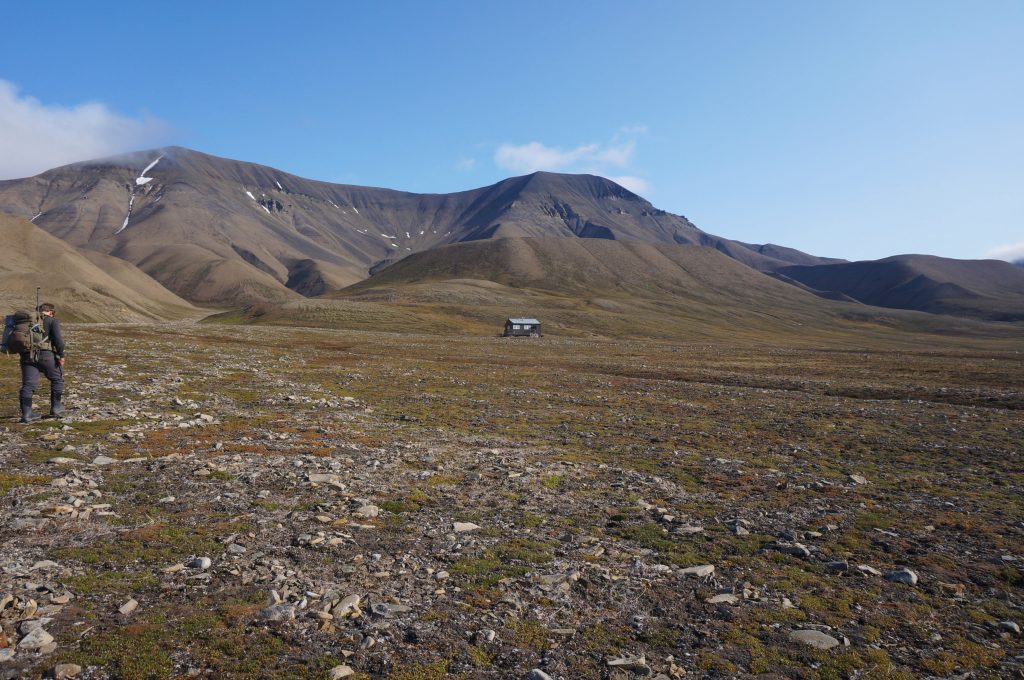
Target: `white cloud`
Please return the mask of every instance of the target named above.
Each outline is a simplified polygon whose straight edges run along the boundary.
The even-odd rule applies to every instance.
[[[471,170],[475,168],[476,164],[476,159],[468,157],[462,157],[457,161],[456,165],[456,169],[463,172]]]
[[[586,145],[568,150],[550,147],[538,142],[532,142],[522,145],[502,144],[495,153],[495,163],[501,168],[515,172],[556,171],[564,170],[582,161],[594,161],[600,152],[600,147],[595,144]]]
[[[997,259],[1015,262],[1024,260],[1024,242],[1020,243],[999,246],[990,250],[987,254],[987,257]]]
[[[639,126],[618,131],[611,141],[603,144],[591,143],[570,148],[554,147],[535,141],[519,145],[506,143],[498,147],[494,156],[494,162],[499,168],[518,173],[528,173],[538,171],[585,173],[603,176],[637,193],[649,191],[649,184],[640,177],[629,174],[620,174],[622,170],[630,171],[636,149],[636,141],[630,137],[644,133],[647,129]]]
[[[90,102],[70,107],[45,104],[32,97],[20,94],[13,83],[0,79],[0,179],[30,176],[58,166],[78,161],[89,160],[137,149],[162,145],[169,139],[170,126],[154,117],[132,118],[115,113],[102,103]]]
[[[613,181],[631,191],[639,195],[644,195],[649,191],[650,187],[648,182],[644,179],[639,177],[625,175],[623,176],[607,176],[607,178]]]

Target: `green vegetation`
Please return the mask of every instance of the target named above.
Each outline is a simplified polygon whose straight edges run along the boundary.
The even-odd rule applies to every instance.
[[[13,488],[24,486],[45,484],[49,482],[49,478],[39,475],[29,475],[6,472],[0,472],[0,496],[6,495]]]

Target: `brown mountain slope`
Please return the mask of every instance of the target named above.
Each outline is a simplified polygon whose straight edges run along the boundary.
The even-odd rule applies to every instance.
[[[697,243],[714,247],[750,265],[769,271],[793,262],[824,261],[801,253],[795,260],[787,250],[765,251],[704,233],[682,217],[666,213],[609,180],[592,176],[543,173],[508,179],[491,186],[452,194],[414,194],[384,189],[333,184],[300,178],[268,167],[220,158],[175,147],[60,167],[32,178],[0,182],[0,210],[24,217],[75,246],[121,257],[131,262],[180,295],[194,301],[225,303],[294,298],[340,288],[365,278],[377,264],[449,243],[506,237],[543,236],[641,240],[660,243]]]
[[[58,306],[61,318],[73,321],[104,322],[173,319],[202,316],[203,312],[173,294],[133,265],[115,257],[95,252],[79,251],[25,220],[0,213],[0,241],[6,244],[3,256],[0,260],[0,309],[5,314],[18,309],[30,309],[34,306],[36,286],[41,287],[44,298]]]
[[[496,241],[458,244],[412,255],[338,294],[348,297],[385,286],[462,279],[488,280],[514,288],[537,289],[560,294],[589,295],[597,293],[656,299],[675,296],[702,300],[710,304],[723,304],[727,301],[756,307],[787,303],[797,306],[818,304],[814,297],[792,286],[779,282],[712,249],[699,246],[595,239],[507,238]]]
[[[512,238],[455,244],[413,255],[344,290],[318,298],[255,306],[218,318],[222,321],[411,332],[493,334],[509,316],[534,316],[542,320],[547,335],[608,336],[802,342],[811,339],[853,347],[874,337],[897,343],[909,341],[910,333],[1024,338],[1022,329],[828,300],[754,270],[714,250],[700,246],[567,238]]]
[[[922,255],[901,255],[881,260],[813,266],[792,266],[781,268],[778,273],[817,290],[838,292],[867,304],[1000,321],[1024,320],[1024,270],[1009,263],[993,260],[960,260]]]

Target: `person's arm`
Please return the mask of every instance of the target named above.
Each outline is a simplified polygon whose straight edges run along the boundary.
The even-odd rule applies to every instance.
[[[65,349],[65,345],[59,321],[54,318],[50,318],[50,324],[49,335],[56,357],[63,362]]]

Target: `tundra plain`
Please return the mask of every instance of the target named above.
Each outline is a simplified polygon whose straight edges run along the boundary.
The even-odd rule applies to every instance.
[[[928,337],[843,343],[749,338],[690,341],[565,338],[523,339],[173,323],[68,327],[68,416],[27,426],[16,425],[17,360],[0,361],[6,420],[0,427],[0,677],[40,677],[76,665],[82,678],[466,678],[774,678],[1019,677],[1024,670],[1024,462],[1024,367],[1019,336],[993,340]],[[45,380],[35,403],[45,411]]]

